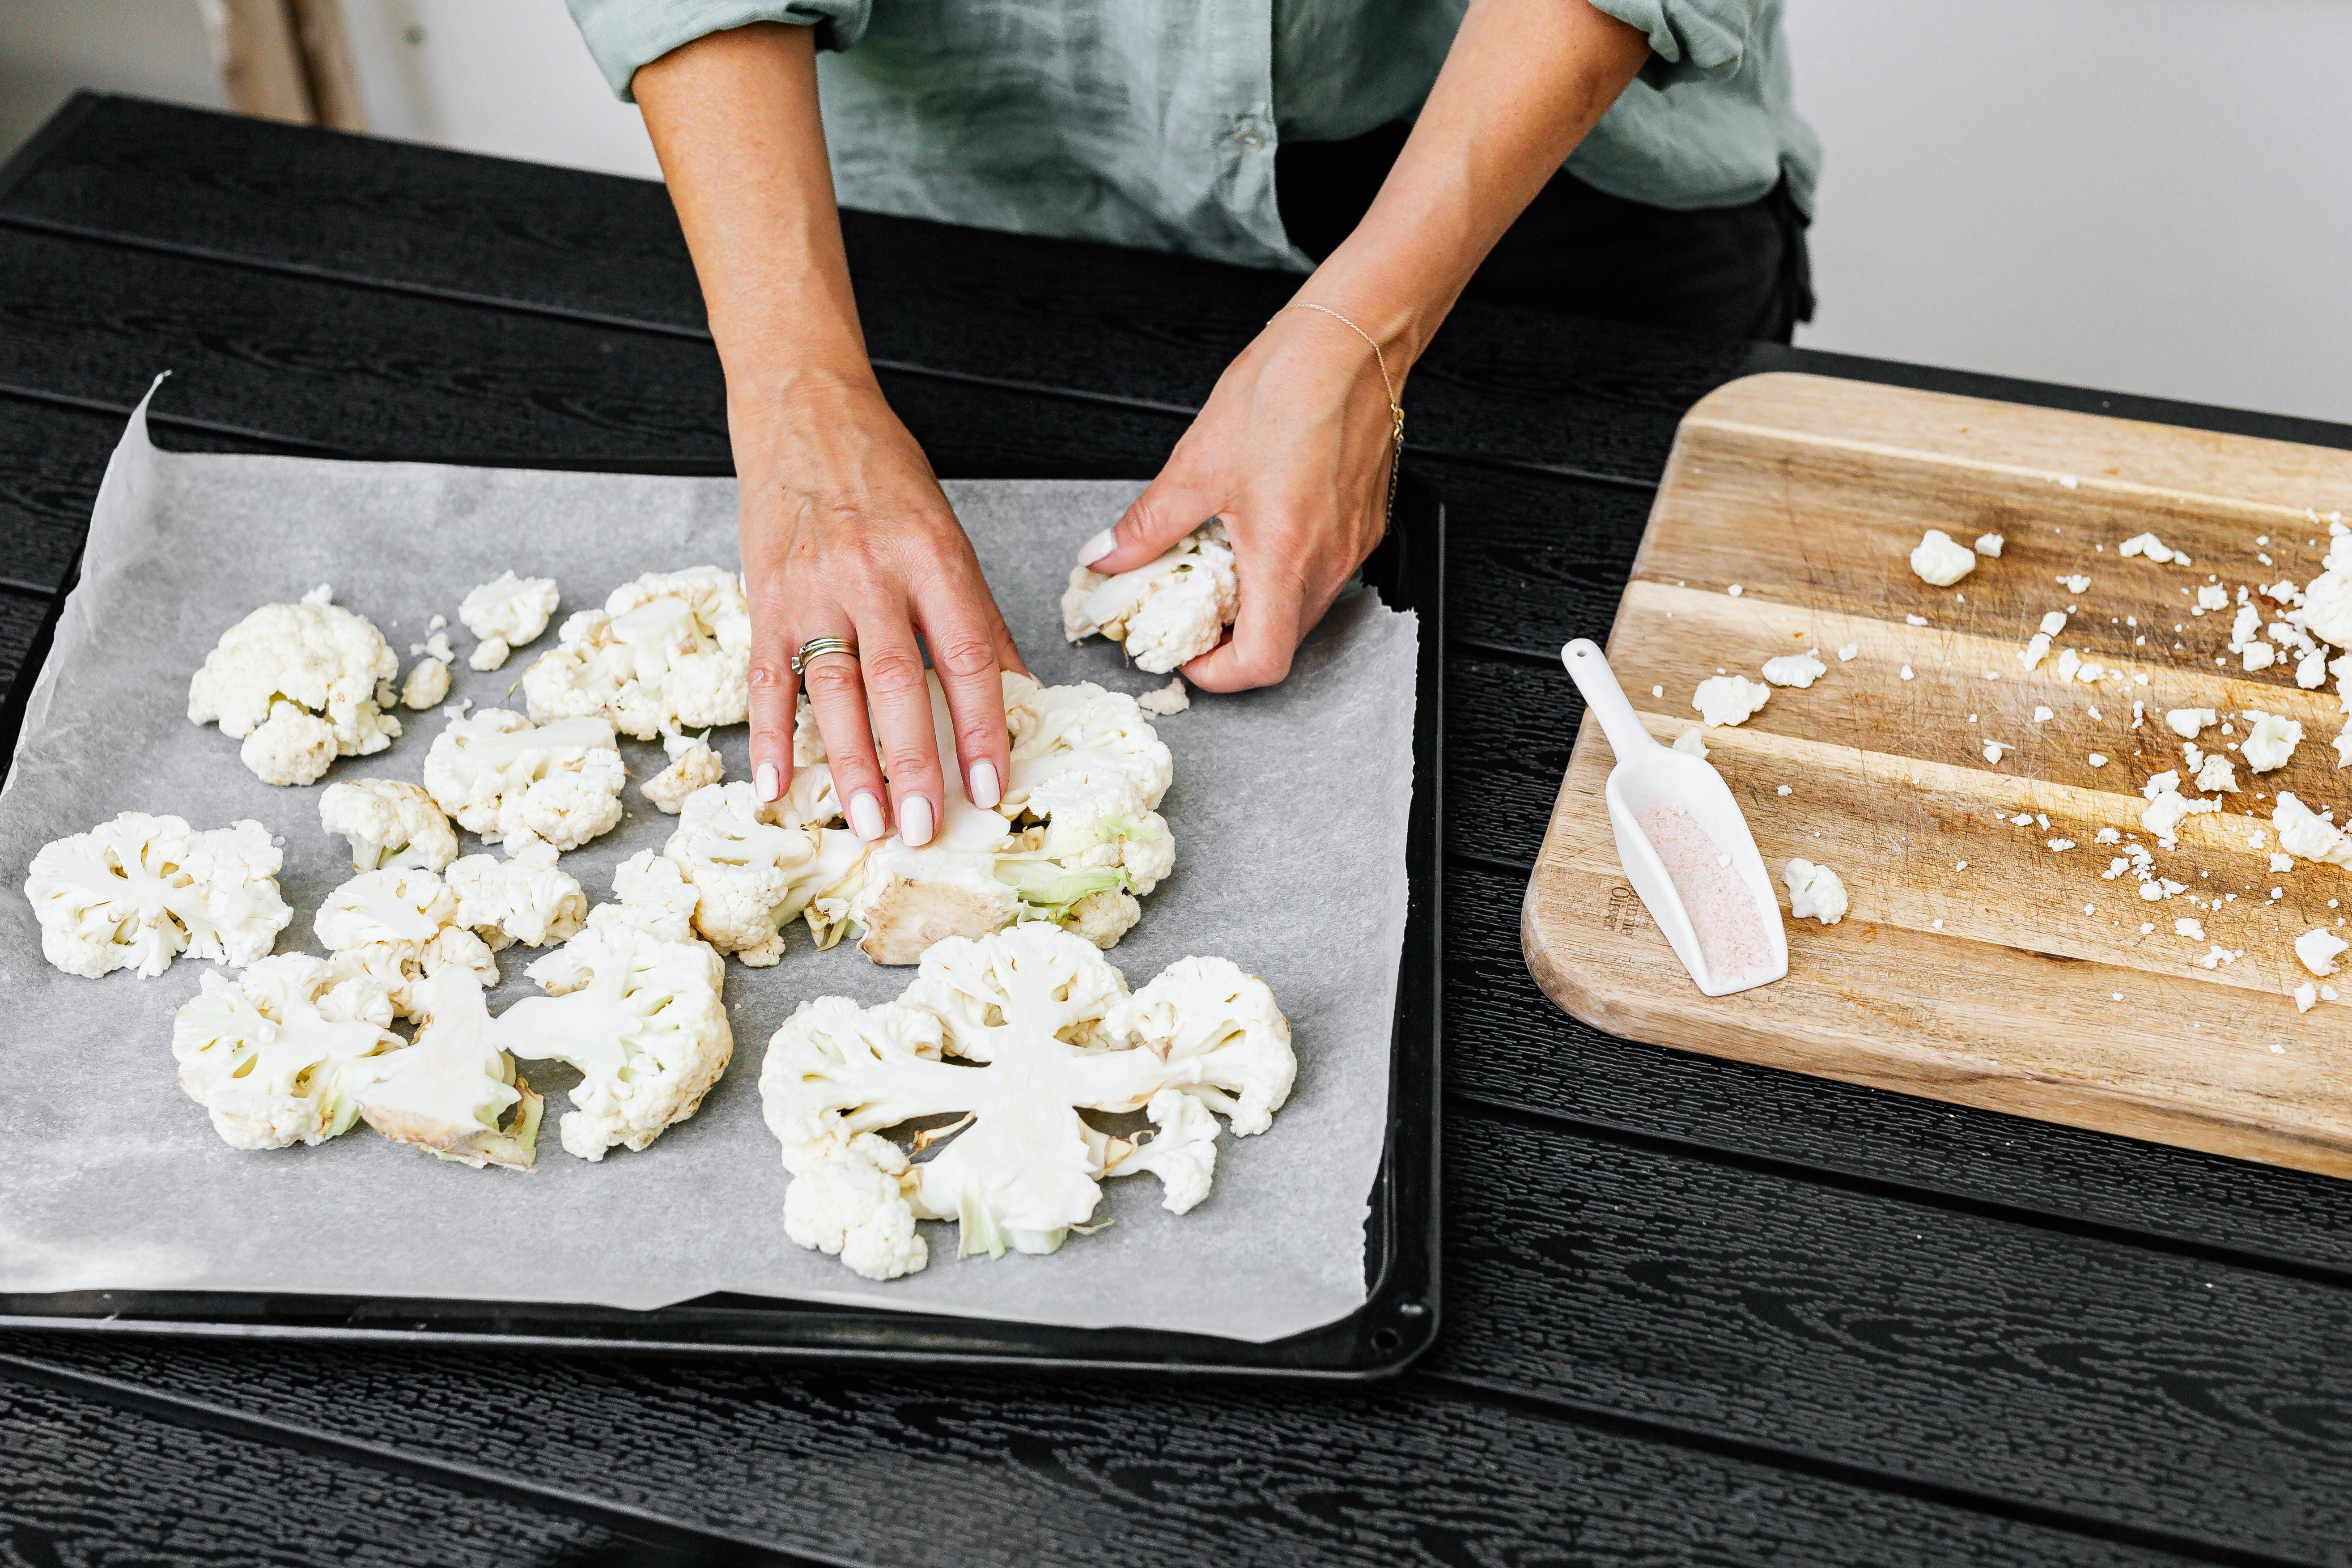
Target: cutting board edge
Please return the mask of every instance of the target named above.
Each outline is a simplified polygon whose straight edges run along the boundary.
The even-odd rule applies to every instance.
[[[1864,1037],[1840,1036],[1835,1041],[1811,1042],[1804,1036],[1760,1032],[1728,1019],[1706,1028],[1670,1009],[1645,1007],[1639,994],[1619,995],[1579,984],[1544,944],[1533,908],[1546,883],[1546,867],[1539,862],[1522,903],[1522,955],[1539,989],[1568,1016],[1609,1036],[1641,1044],[2037,1121],[2136,1142],[2155,1143],[2341,1179],[2352,1177],[2352,1149],[2236,1120],[2104,1090],[2084,1089],[2042,1079],[1958,1068],[1946,1075],[1923,1070],[1923,1058],[1877,1048]]]

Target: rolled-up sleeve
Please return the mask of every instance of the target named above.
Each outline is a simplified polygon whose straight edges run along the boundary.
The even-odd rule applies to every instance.
[[[1643,72],[1643,79],[1656,88],[1690,79],[1725,79],[1737,73],[1745,58],[1749,39],[1770,0],[1589,0],[1595,8],[1646,33],[1653,54]]]
[[[689,42],[710,34],[760,22],[815,26],[820,48],[849,48],[866,29],[872,0],[565,0],[594,60],[619,98],[632,100],[630,84],[636,68]]]

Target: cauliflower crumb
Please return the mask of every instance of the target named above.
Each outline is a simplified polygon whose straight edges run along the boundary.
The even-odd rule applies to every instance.
[[[2200,942],[2206,940],[2200,919],[2193,918],[2180,918],[2174,921],[2175,934]]]
[[[1678,736],[1673,744],[1672,750],[1704,759],[1709,754],[1704,741],[1702,728],[1695,725]]]
[[[1172,676],[1167,685],[1141,694],[1137,700],[1138,707],[1146,712],[1160,716],[1166,716],[1185,710],[1190,707],[1189,693],[1181,677]],[[1653,697],[1663,697],[1663,687],[1653,687]],[[1768,663],[1765,672],[1769,678],[1770,667]]]
[[[2286,764],[2303,736],[2303,729],[2299,722],[2257,710],[2250,710],[2244,715],[2254,721],[2241,749],[2241,754],[2254,773],[2273,771]]]
[[[401,690],[401,701],[411,710],[421,710],[437,706],[446,699],[450,686],[449,664],[438,658],[429,657],[419,659],[412,668]]]
[[[1839,876],[1830,868],[1801,858],[1790,858],[1784,867],[1782,879],[1790,894],[1791,919],[1815,918],[1824,926],[1839,923],[1849,909],[1849,900]]]
[[[2193,740],[2205,728],[2212,726],[2217,721],[2217,712],[2211,709],[2176,709],[2166,711],[2165,722],[2176,734],[2186,740]]]
[[[1691,704],[1700,713],[1703,722],[1710,726],[1740,724],[1765,706],[1771,689],[1738,676],[1716,676],[1699,683]]]
[[[1901,679],[1907,681],[1915,679],[1915,674],[1911,666],[1906,663],[1902,666],[1898,673]]]
[[[2118,554],[2125,557],[2143,555],[2150,561],[2158,563],[2165,563],[2174,560],[2174,552],[2167,547],[2151,532],[2143,532],[2123,542],[2117,548]]]
[[[2002,553],[2004,540],[2001,534],[1996,532],[1980,535],[1975,542],[1974,548],[1978,554],[1990,558],[1999,558]]]
[[[2315,982],[2306,981],[2294,988],[2291,994],[2299,1013],[2309,1012],[2317,1003],[2317,987]]]
[[[1924,581],[1935,586],[1951,586],[1975,568],[1976,557],[1973,552],[1958,544],[1941,530],[1927,530],[1909,555],[1911,569]]]
[[[1837,651],[1837,657],[1842,661],[1850,661],[1858,656],[1861,650],[1859,641],[1843,644]]]
[[[2350,945],[2324,928],[2315,928],[2296,938],[2294,946],[2296,958],[2312,974],[2324,977],[2333,974],[2336,968],[2336,958]]]
[[[2066,587],[2071,594],[2080,595],[2085,592],[2090,585],[2091,580],[2086,574],[2074,574],[2053,579]]]
[[[2106,763],[2108,759],[2104,753],[2092,752],[2087,754],[2086,761],[2093,769],[2103,768]]]

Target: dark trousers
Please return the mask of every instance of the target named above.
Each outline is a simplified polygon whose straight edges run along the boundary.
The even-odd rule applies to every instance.
[[[1632,322],[1720,338],[1790,342],[1795,325],[1813,314],[1804,217],[1789,195],[1786,180],[1759,201],[1733,207],[1676,212],[1606,195],[1564,172],[1557,173],[1494,248],[1467,288],[1465,299]],[[1279,212],[1293,242],[1318,262],[1339,244],[1362,218],[1409,134],[1410,126],[1398,123],[1339,142],[1285,142],[1276,151]]]

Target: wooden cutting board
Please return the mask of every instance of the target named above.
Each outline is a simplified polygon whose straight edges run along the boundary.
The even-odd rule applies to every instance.
[[[1782,983],[1725,998],[1700,995],[1622,875],[1601,793],[1614,757],[1589,717],[1580,731],[1524,903],[1523,942],[1533,974],[1561,1007],[1600,1028],[1639,1040],[2335,1175],[2352,1175],[2352,961],[2334,979],[2344,999],[2297,1013],[2295,935],[2352,920],[2352,874],[2304,862],[2273,873],[2270,816],[2279,789],[2346,821],[2352,785],[2331,744],[2346,724],[2334,688],[2299,689],[2292,658],[2251,675],[2228,650],[2239,589],[2317,575],[2333,510],[2352,520],[2352,453],[1803,375],[1769,374],[1728,384],[1696,405],[1682,426],[1608,644],[1612,662],[1654,736],[1668,741],[1696,723],[1693,689],[1720,669],[1756,679],[1765,658],[1818,648],[1830,672],[1809,689],[1781,689],[1744,725],[1705,731],[1712,759],[1740,800],[1769,867],[1800,855],[1840,872],[1853,908],[1840,925],[1789,921],[1790,973]],[[2214,708],[2233,724],[2198,738],[2235,763],[2240,788],[2221,813],[2189,817],[2170,852],[2140,827],[2143,784],[2185,762],[2163,712]],[[1998,531],[2005,547],[1950,589],[1928,586],[1906,557],[1928,527],[1965,542]],[[2305,736],[2284,769],[2254,776],[2234,751],[2251,708],[2298,720]],[[2018,655],[2047,610],[2074,610],[2057,643],[2111,671],[2093,684],[2023,668]],[[2187,892],[2149,903],[2133,876],[2102,877],[2135,838]],[[2118,556],[2117,544],[2147,531],[2191,557],[2189,566]],[[2195,589],[2217,582],[2231,608],[2192,615]],[[2191,963],[2216,945],[2243,955],[2209,970]],[[2201,921],[2204,941],[2175,934],[2180,918]],[[1988,765],[1988,741],[2016,747]]]

